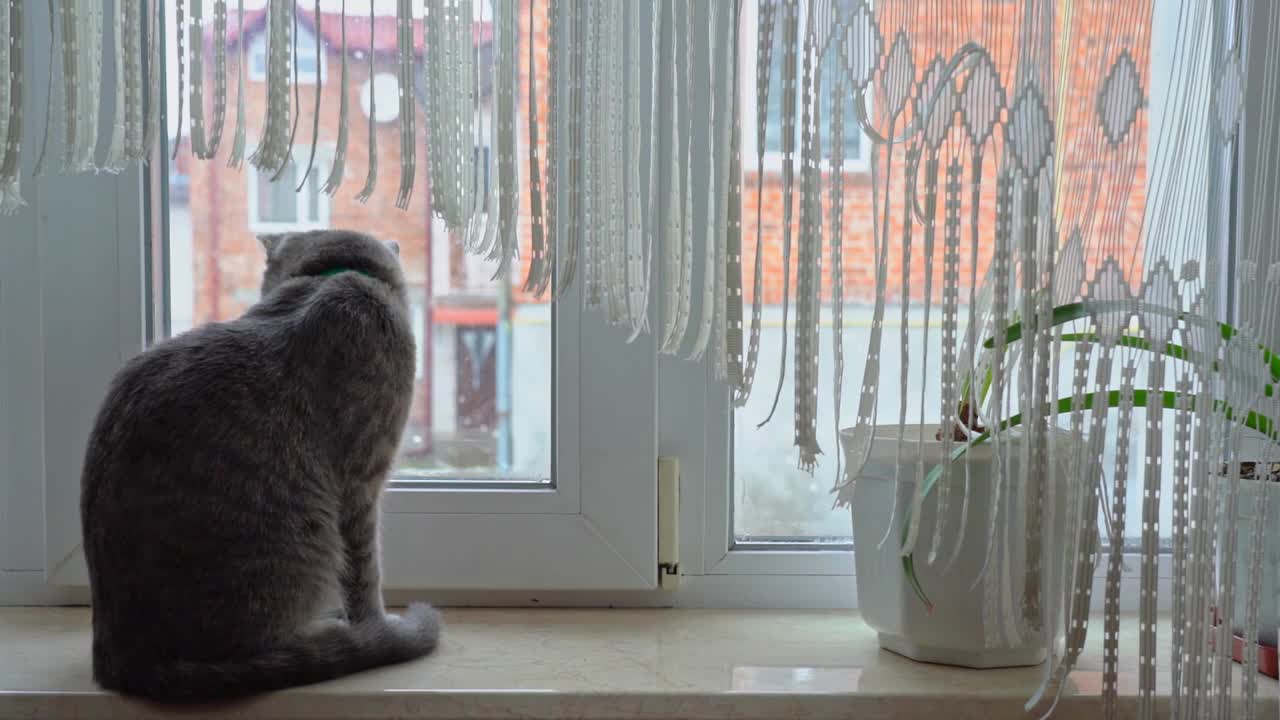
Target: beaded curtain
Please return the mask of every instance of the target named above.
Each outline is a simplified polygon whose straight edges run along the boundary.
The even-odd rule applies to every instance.
[[[987,517],[1027,513],[1025,538],[991,522],[982,582],[989,645],[1033,635],[1049,648],[1043,687],[1027,709],[1050,709],[1085,644],[1096,570],[1103,579],[1104,695],[1108,717],[1116,713],[1120,598],[1126,533],[1139,536],[1139,716],[1154,717],[1161,536],[1172,537],[1168,669],[1174,717],[1226,717],[1235,699],[1249,717],[1256,704],[1256,649],[1233,680],[1230,629],[1255,637],[1266,546],[1266,492],[1243,545],[1238,538],[1243,463],[1275,456],[1279,363],[1266,347],[1280,302],[1280,274],[1262,218],[1280,182],[1266,162],[1243,162],[1237,178],[1261,200],[1240,208],[1225,169],[1240,155],[1245,102],[1254,97],[1262,127],[1275,122],[1278,59],[1247,63],[1241,28],[1265,27],[1264,37],[1280,37],[1280,10],[1274,4],[1223,0],[727,0],[700,5],[690,0],[548,0],[546,53],[519,39],[519,0],[395,0],[400,168],[378,168],[371,123],[367,176],[345,177],[349,108],[342,92],[338,141],[322,190],[394,193],[400,208],[418,190],[468,250],[515,272],[521,174],[531,195],[526,292],[556,296],[582,282],[584,303],[633,337],[652,332],[661,352],[709,362],[739,408],[757,387],[765,251],[760,206],[744,208],[743,133],[753,133],[760,168],[770,131],[781,133],[782,254],[784,361],[794,376],[794,435],[803,468],[813,471],[822,453],[838,456],[837,439],[816,436],[818,412],[833,412],[849,454],[833,492],[846,505],[874,442],[881,386],[899,386],[897,446],[933,440],[904,430],[912,419],[938,413],[947,464],[898,463],[899,476],[914,475],[916,497],[904,508],[903,557],[950,565],[959,551],[939,522],[928,538],[919,533],[921,508],[961,503],[961,535],[971,500],[968,448],[989,443],[997,455]],[[157,152],[162,99],[158,40],[164,12],[176,19],[180,126],[197,158],[211,158],[229,141],[229,163],[280,176],[296,154],[307,159],[300,188],[315,169],[316,148],[298,140],[298,126],[320,115],[297,82],[297,13],[320,12],[320,0],[266,0],[268,108],[257,147],[247,147],[243,68],[228,78],[228,22],[245,18],[244,0],[50,0],[50,27],[24,26],[23,0],[6,0],[0,8],[0,213],[20,209],[22,172],[116,172]],[[869,144],[876,292],[866,359],[843,357],[845,119],[852,114]],[[24,62],[47,67],[48,107],[24,104]],[[1158,79],[1150,56],[1157,15],[1167,18],[1172,50]],[[429,188],[416,186],[415,124],[428,131]],[[908,393],[935,353],[941,358],[940,394]],[[824,300],[830,303],[833,363],[820,368],[818,350]],[[913,309],[941,328],[940,342],[905,331]],[[480,63],[472,25],[491,22],[493,62]],[[519,53],[528,52],[528,118],[518,119]],[[348,63],[375,55],[347,47],[345,1],[339,83],[348,83]],[[48,59],[23,52],[23,39],[36,32],[50,36]],[[23,122],[46,125],[40,147],[20,146]],[[891,291],[900,298],[901,333],[885,333]],[[1014,453],[1021,467],[1048,468],[1043,477],[1003,477]],[[744,118],[738,86],[754,87],[756,114]],[[1023,578],[1007,574],[1014,544],[1027,560]],[[428,61],[415,63],[416,10]],[[709,147],[692,144],[697,125],[710,121]],[[1171,526],[1161,528],[1160,498],[1173,498]],[[817,397],[822,372],[834,377],[834,397]],[[1274,136],[1267,133],[1255,157],[1275,158]],[[897,343],[899,364],[882,367],[881,350]],[[479,109],[480,86],[493,88],[493,112]],[[1126,507],[1131,483],[1141,486],[1141,507]],[[99,115],[110,113],[110,138],[98,138]],[[1144,434],[1143,458],[1128,453],[1136,433]],[[753,35],[755,66],[738,62]],[[425,101],[412,92],[418,72],[425,73]],[[1165,83],[1161,107],[1151,105],[1156,82]],[[118,80],[103,98],[104,67]],[[534,71],[544,65],[548,87],[538,90]],[[782,379],[765,387],[779,405]],[[1220,290],[1226,277],[1239,289],[1234,298]],[[744,218],[755,212],[754,232],[744,237]],[[1242,592],[1246,617],[1231,616]],[[695,215],[695,197],[712,211]]]

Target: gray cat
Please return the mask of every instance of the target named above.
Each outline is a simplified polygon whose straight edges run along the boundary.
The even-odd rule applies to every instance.
[[[414,379],[415,353],[397,247],[362,234],[337,230],[262,237],[268,257],[260,301],[235,321],[209,324],[158,344],[130,361],[113,381],[90,436],[82,480],[81,515],[93,606],[93,663],[95,679],[105,688],[160,700],[215,700],[304,684],[425,656],[438,644],[439,618],[428,605],[412,605],[403,617],[383,613],[378,544],[379,499],[407,418]],[[341,596],[345,612],[336,618],[325,604]]]

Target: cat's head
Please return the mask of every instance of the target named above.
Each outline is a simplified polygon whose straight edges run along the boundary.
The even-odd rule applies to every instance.
[[[303,232],[259,235],[259,240],[266,253],[266,263],[261,290],[264,297],[283,282],[300,277],[318,277],[344,271],[355,271],[389,284],[400,294],[404,289],[404,280],[399,261],[399,245],[393,241],[381,241],[366,234],[347,230],[328,229]]]

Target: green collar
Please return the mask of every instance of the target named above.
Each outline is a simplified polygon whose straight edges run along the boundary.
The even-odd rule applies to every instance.
[[[328,277],[340,274],[346,272],[355,272],[370,277],[374,277],[370,273],[356,268],[348,267],[335,267],[317,274],[318,277]]]

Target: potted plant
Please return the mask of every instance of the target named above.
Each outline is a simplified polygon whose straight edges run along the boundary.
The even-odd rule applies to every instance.
[[[947,456],[936,426],[907,426],[900,453],[897,425],[878,428],[869,457],[857,480],[851,505],[859,609],[865,621],[877,631],[881,647],[919,661],[981,668],[1035,665],[1045,660],[1044,646],[1039,637],[1003,628],[993,614],[1000,600],[990,597],[992,585],[976,582],[984,573],[988,558],[989,529],[1001,520],[991,516],[991,495],[1002,451],[1008,450],[1008,463],[1004,468],[1006,492],[1023,476],[1020,451],[1025,437],[1013,427],[1001,434],[1006,446],[998,452],[993,442],[970,447],[967,458],[968,488],[963,502],[950,502],[942,513],[940,504],[929,502],[920,507],[919,536],[930,539],[940,522],[948,543],[932,562],[915,563],[915,552],[904,558],[900,552],[902,536],[910,522],[910,515],[890,508],[911,508],[917,482],[916,464],[924,464],[928,483]],[[1023,577],[1027,567],[1023,543],[1009,541],[1026,536],[1025,514],[1013,513],[1000,525],[994,539],[999,549],[994,559],[998,570],[989,574],[1011,580]],[[1058,508],[1066,508],[1065,482],[1057,482]],[[1065,467],[1056,476],[1065,479]]]
[[[1069,461],[1098,463],[1101,445],[1055,428],[1045,434],[1053,467],[1023,468],[1026,419],[1017,413],[985,428],[980,414],[964,403],[955,411],[955,427],[879,427],[869,445],[854,429],[842,430],[841,439],[849,467],[856,468],[851,503],[859,607],[865,621],[878,632],[881,647],[917,660],[981,668],[1040,664],[1055,637],[1045,637],[1037,618],[1025,617],[1028,594],[1039,594],[1040,560],[1027,550],[1028,519],[1025,500],[1032,492],[1046,503],[1037,521],[1047,548],[1062,548],[1045,554],[1052,566],[1043,569],[1067,577],[1076,537],[1083,555],[1093,556],[1097,541],[1096,521],[1100,490],[1072,479],[1100,472],[1097,464],[1086,474]],[[1222,373],[1216,350],[1203,342],[1215,328],[1230,359],[1230,377],[1218,379],[1226,397],[1212,399],[1212,414],[1273,442],[1280,439],[1274,419],[1254,411],[1236,411],[1272,394],[1280,377],[1280,356],[1247,340],[1231,326],[1131,298],[1123,300],[1087,300],[1054,307],[1047,325],[1063,343],[1094,343],[1148,352]],[[1063,414],[1100,412],[1123,406],[1193,411],[1200,396],[1161,388],[1137,389],[1130,385],[1058,398],[1030,417],[1041,421]],[[1014,322],[983,342],[984,360],[965,381],[964,398],[974,378],[982,378],[978,404],[985,402],[993,380],[993,355],[1013,351],[1022,339],[1023,324]],[[928,503],[948,474],[952,483],[964,477],[965,495],[962,502]],[[1129,317],[1136,312],[1156,319],[1145,332],[1129,331]],[[914,539],[931,537],[940,522],[946,541],[940,549]],[[1197,348],[1172,343],[1173,330],[1180,327],[1184,338],[1199,338]],[[990,517],[994,493],[1005,493],[999,517]],[[1092,320],[1087,332],[1065,332],[1067,325]],[[1063,628],[1061,604],[1048,628]],[[1274,607],[1263,607],[1260,627],[1266,627]],[[1074,518],[1076,534],[1065,532]]]

